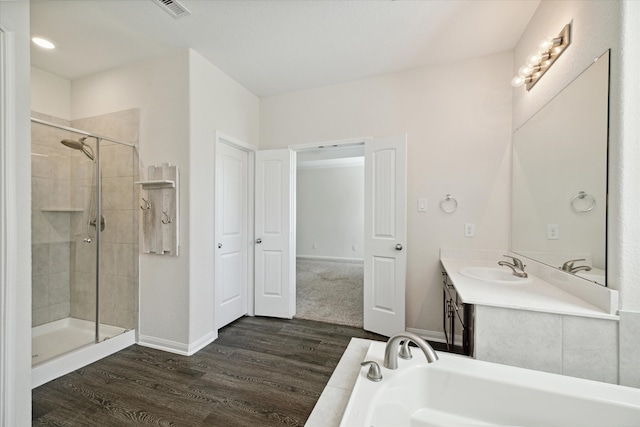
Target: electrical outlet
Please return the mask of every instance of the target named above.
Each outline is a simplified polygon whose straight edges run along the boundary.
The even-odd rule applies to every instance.
[[[559,225],[557,224],[548,224],[547,227],[547,240],[558,240],[559,238]]]
[[[317,249],[317,245],[315,243],[313,244],[312,245],[312,249]]]
[[[473,223],[465,223],[464,234],[465,237],[475,237],[475,224]]]
[[[357,246],[356,245],[352,245],[352,251],[357,251]]]

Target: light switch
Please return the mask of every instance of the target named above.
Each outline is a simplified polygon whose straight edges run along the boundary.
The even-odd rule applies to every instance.
[[[559,225],[557,224],[548,224],[547,227],[547,240],[558,240],[559,238]]]
[[[464,234],[465,237],[475,237],[475,224],[473,223],[465,223]]]
[[[427,199],[418,199],[418,212],[426,212],[428,209]]]

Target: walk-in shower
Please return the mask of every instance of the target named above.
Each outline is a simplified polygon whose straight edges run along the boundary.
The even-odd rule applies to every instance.
[[[33,112],[32,126],[32,386],[37,386],[134,343],[137,314],[137,213],[134,209],[134,180],[138,172],[135,144],[98,134],[118,127],[118,113],[70,122]],[[131,127],[131,120],[124,121]]]

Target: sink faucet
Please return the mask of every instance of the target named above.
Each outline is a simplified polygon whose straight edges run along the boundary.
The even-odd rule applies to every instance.
[[[586,266],[578,266],[574,267],[574,263],[577,262],[581,261],[585,261],[585,259],[573,259],[575,260],[571,260],[567,261],[562,265],[561,270],[566,272],[573,273],[580,271],[590,271],[592,267]]]
[[[514,276],[523,278],[527,278],[528,274],[524,270],[525,266],[520,259],[507,255],[502,256],[513,259],[513,264],[506,261],[502,261],[498,262],[498,265],[505,266],[509,267],[512,271]]]
[[[410,340],[416,344],[424,353],[428,362],[431,363],[438,360],[438,356],[428,342],[416,334],[409,332],[401,332],[389,338],[385,348],[385,354],[383,366],[389,369],[397,369],[398,352],[400,343],[401,341]]]

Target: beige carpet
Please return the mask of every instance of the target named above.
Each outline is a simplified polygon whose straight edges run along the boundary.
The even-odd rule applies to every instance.
[[[295,318],[305,319],[363,328],[363,281],[364,269],[362,263],[352,263],[312,260],[297,260],[297,312]]]

